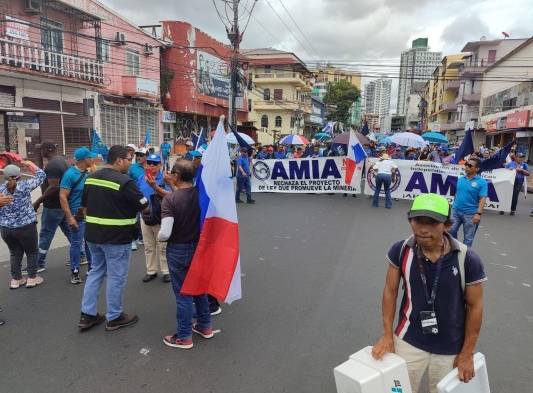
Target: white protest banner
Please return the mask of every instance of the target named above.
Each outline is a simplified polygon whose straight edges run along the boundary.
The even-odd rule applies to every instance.
[[[345,162],[346,157],[335,157],[325,158],[310,158],[275,160],[254,160],[252,170],[252,192],[295,193],[347,193],[354,194],[361,193],[361,189],[358,187],[347,186],[345,182]],[[352,184],[361,185],[362,164],[356,170],[354,175],[356,178]]]
[[[431,192],[447,197],[449,201],[453,202],[456,191],[457,178],[464,175],[464,167],[457,165],[446,165],[425,161],[393,160],[398,167],[399,174],[391,186],[391,193],[393,198],[406,199],[413,199],[419,194]],[[488,196],[485,208],[492,210],[510,211],[515,176],[515,172],[507,169],[498,169],[487,172],[482,172],[481,176],[488,181]],[[373,171],[368,171],[365,181],[365,194],[373,196],[375,188],[375,176]],[[370,157],[366,163],[368,169],[378,159]]]

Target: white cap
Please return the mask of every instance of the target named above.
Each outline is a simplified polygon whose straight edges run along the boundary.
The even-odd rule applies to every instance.
[[[191,141],[187,141],[186,144],[188,146],[194,146],[193,142]]]
[[[146,148],[142,147],[138,148],[137,148],[135,152],[135,153],[139,153],[146,154],[148,150]]]
[[[129,148],[133,149],[135,151],[139,150],[138,149],[136,145],[134,144],[127,144],[126,147]]]

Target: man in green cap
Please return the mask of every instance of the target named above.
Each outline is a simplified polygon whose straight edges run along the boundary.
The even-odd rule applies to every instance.
[[[387,256],[389,262],[382,302],[382,309],[384,333],[373,349],[372,355],[379,360],[388,352],[393,352],[406,360],[413,392],[418,392],[424,372],[428,371],[429,393],[437,393],[437,383],[456,366],[459,371],[459,378],[466,383],[474,377],[473,355],[482,323],[483,303],[483,283],[486,279],[483,264],[476,254],[447,233],[451,223],[450,207],[446,198],[435,194],[423,194],[416,197],[408,214],[408,218],[413,234],[408,239],[397,242],[392,246]],[[399,285],[403,279],[404,292],[399,313],[399,321],[397,327],[393,329]]]

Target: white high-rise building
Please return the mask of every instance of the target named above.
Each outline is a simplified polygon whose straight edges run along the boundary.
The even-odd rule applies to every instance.
[[[365,85],[365,113],[374,114],[381,118],[390,114],[390,105],[392,81],[391,79],[382,78],[372,81]]]
[[[413,82],[427,82],[431,77],[432,73],[441,62],[442,56],[442,52],[429,52],[428,38],[417,38],[412,43],[412,48],[406,51],[402,52],[401,57],[400,73],[397,110],[397,115],[406,115],[408,107],[408,99],[410,94],[414,93],[412,90]]]

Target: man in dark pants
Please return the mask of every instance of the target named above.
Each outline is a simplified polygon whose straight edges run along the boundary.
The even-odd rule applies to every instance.
[[[385,207],[389,210],[392,206],[392,201],[390,188],[397,170],[398,170],[397,166],[387,153],[383,153],[379,161],[373,164],[370,170],[372,170],[376,173],[375,182],[375,190],[373,198],[373,207],[379,207],[379,198],[382,186],[385,193]]]
[[[167,260],[171,276],[171,281],[177,305],[177,323],[176,332],[163,338],[164,344],[174,348],[189,349],[193,347],[192,333],[194,332],[204,338],[211,339],[214,335],[211,325],[211,319],[207,295],[193,296],[182,295],[180,292],[194,255],[200,235],[200,207],[197,187],[192,186],[195,175],[195,167],[190,161],[180,160],[175,163],[171,173],[175,190],[164,198],[162,206],[162,222],[158,237],[158,241],[167,241]],[[194,326],[192,322],[194,313],[193,302],[196,307],[197,322]]]
[[[240,196],[242,190],[245,189],[247,198],[247,203],[252,204],[256,201],[252,199],[251,192],[251,182],[250,175],[251,177],[250,159],[246,148],[240,148],[240,155],[236,162],[237,171],[236,176],[237,180],[236,201],[238,203],[242,203]]]
[[[513,191],[511,209],[510,215],[515,215],[519,196],[521,191],[523,191],[525,178],[530,175],[528,165],[524,161],[524,153],[519,153],[515,155],[515,160],[508,163],[505,167],[511,170],[516,170],[516,174],[514,186]],[[500,210],[500,215],[504,214],[504,212]]]
[[[68,163],[64,158],[57,155],[57,149],[56,145],[50,142],[44,142],[41,146],[41,156],[48,161],[44,169],[46,175],[46,179],[41,187],[42,195],[33,204],[35,211],[43,204],[43,209],[41,217],[41,227],[39,235],[39,249],[38,272],[44,271],[46,267],[46,256],[56,232],[59,226],[66,237],[69,238],[69,230],[64,213],[61,207],[59,198],[60,182],[63,175],[69,167]]]

